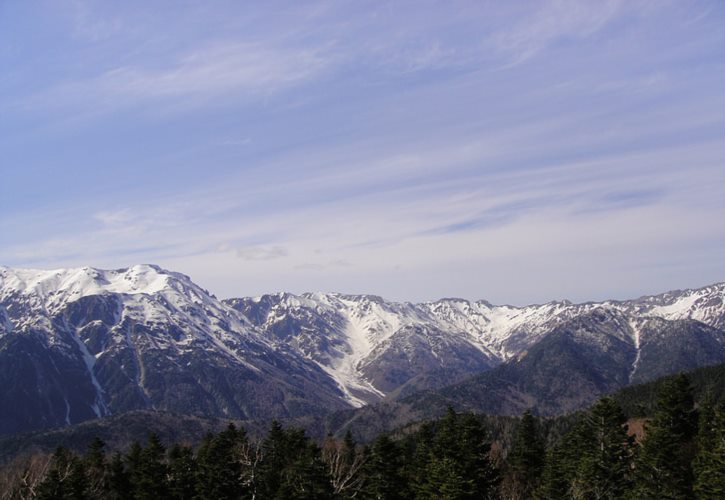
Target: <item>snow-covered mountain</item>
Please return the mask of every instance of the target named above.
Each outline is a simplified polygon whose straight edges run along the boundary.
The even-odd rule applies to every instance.
[[[295,295],[286,293],[221,301],[183,275],[147,265],[108,271],[91,268],[46,271],[0,268],[0,388],[0,433],[57,426],[134,409],[153,408],[175,412],[238,418],[264,418],[310,415],[357,406],[427,388],[441,387],[504,364],[516,363],[559,328],[603,311],[619,319],[608,323],[606,339],[599,329],[573,335],[596,352],[617,344],[624,354],[616,358],[618,373],[627,373],[623,383],[647,379],[653,374],[725,359],[725,283],[628,301],[577,304],[558,302],[522,307],[496,306],[486,302],[449,299],[419,304],[388,302],[377,296],[322,293]],[[694,338],[713,353],[704,357],[701,349],[690,352],[685,346]],[[670,348],[679,354],[657,361]],[[676,323],[684,318],[698,321]]]
[[[407,391],[449,384],[466,375],[474,374],[512,359],[535,344],[555,328],[573,319],[597,310],[617,311],[629,319],[622,324],[621,334],[631,338],[635,351],[654,334],[652,328],[641,327],[650,317],[671,320],[694,319],[720,330],[725,329],[725,282],[700,289],[679,291],[627,301],[575,304],[564,301],[521,307],[493,305],[485,301],[469,301],[461,299],[446,299],[418,304],[389,302],[375,296],[314,293],[298,296],[286,293],[225,301],[266,333],[273,342],[291,346],[305,356],[314,360],[337,380],[352,403],[357,405],[375,400],[411,384]],[[631,368],[633,381],[638,367],[635,363]],[[639,334],[644,331],[647,339],[643,341]]]
[[[5,332],[0,339],[0,433],[74,423],[90,418],[142,408],[243,418],[319,413],[325,408],[343,408],[347,406],[337,385],[319,366],[280,344],[273,344],[241,315],[193,283],[188,277],[152,266],[142,265],[110,272],[91,268],[46,271],[0,269],[0,300],[7,317]]]

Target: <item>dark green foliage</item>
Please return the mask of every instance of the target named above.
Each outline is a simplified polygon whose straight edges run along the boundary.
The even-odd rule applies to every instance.
[[[486,429],[478,418],[472,414],[458,414],[450,407],[447,414],[439,423],[426,425],[418,434],[416,456],[418,477],[414,488],[417,498],[476,499],[493,497],[498,484],[498,474],[490,458],[490,445]]]
[[[404,472],[405,459],[404,459],[402,446],[384,433],[374,441],[369,451],[369,455],[364,472],[367,479],[364,491],[363,498],[390,500],[409,498],[407,478]]]
[[[549,451],[541,485],[536,493],[536,497],[549,499],[560,498],[623,498],[631,486],[631,471],[634,454],[633,440],[627,433],[626,418],[617,403],[612,398],[603,398],[596,403],[557,447]]]
[[[85,468],[86,482],[86,490],[89,497],[94,498],[102,498],[108,487],[108,471],[104,449],[106,444],[100,438],[96,437],[91,443],[85,456],[83,462]]]
[[[197,490],[197,463],[194,457],[193,450],[189,447],[174,444],[169,451],[168,456],[168,490],[171,497],[180,500],[189,500],[193,498]]]
[[[216,499],[220,500],[238,498],[244,490],[242,465],[242,454],[248,443],[246,432],[242,429],[238,429],[231,423],[227,429],[216,435],[208,435],[204,440],[199,450],[198,455],[197,483],[199,492],[199,498]]]
[[[107,498],[117,500],[126,498],[131,489],[131,482],[129,474],[126,469],[122,455],[115,452],[108,467]]]
[[[82,462],[66,448],[59,447],[53,455],[52,460],[52,465],[44,481],[39,485],[37,498],[50,500],[73,499],[83,499],[87,498],[85,492],[86,484]]]
[[[139,457],[137,465],[134,471],[134,488],[135,498],[142,500],[155,500],[168,497],[168,491],[166,478],[167,474],[167,465],[165,461],[165,449],[157,435],[153,433],[149,435],[147,446],[142,451]]]
[[[689,378],[681,374],[665,383],[659,395],[657,412],[646,428],[646,436],[642,444],[640,456],[636,466],[637,479],[635,493],[641,498],[693,498],[693,477],[691,463],[694,456],[697,419]]]
[[[321,447],[298,428],[286,428],[274,421],[263,439],[250,439],[244,429],[231,425],[217,433],[208,433],[197,449],[177,443],[166,452],[160,438],[151,433],[145,447],[135,442],[122,454],[107,455],[104,440],[94,438],[82,456],[60,447],[53,455],[35,455],[11,469],[0,469],[0,490],[9,498],[82,499],[324,499],[471,499],[504,498],[508,499],[683,498],[725,498],[725,404],[702,399],[697,413],[687,376],[670,377],[661,384],[657,406],[639,448],[628,434],[626,417],[615,398],[603,398],[587,411],[553,419],[536,417],[527,411],[520,419],[458,413],[449,407],[444,418],[421,422],[391,435],[381,433],[369,447],[357,444],[349,431],[342,439],[329,435]]]
[[[626,419],[620,407],[610,398],[603,398],[594,405],[585,418],[585,426],[587,437],[587,446],[581,450],[581,454],[572,486],[573,495],[577,498],[622,498],[631,486],[631,471],[634,454],[634,440],[627,433]]]
[[[508,459],[509,467],[504,482],[504,490],[509,498],[530,498],[538,484],[544,468],[545,448],[536,419],[527,409],[522,416],[516,432],[516,439]]]
[[[265,440],[262,444],[262,458],[259,465],[259,480],[257,484],[257,492],[260,498],[281,499],[323,499],[332,497],[332,488],[318,447],[307,438],[303,430],[299,429],[283,429],[278,422],[274,421]]]
[[[695,476],[694,491],[698,499],[715,500],[725,498],[725,401],[721,401],[716,410],[710,408],[701,408],[698,442],[699,447],[698,454],[693,465]]]

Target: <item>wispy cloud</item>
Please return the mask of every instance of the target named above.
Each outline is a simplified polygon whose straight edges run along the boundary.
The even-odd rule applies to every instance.
[[[0,79],[0,146],[3,162],[0,190],[0,262],[43,267],[90,265],[116,267],[144,260],[184,271],[220,295],[246,295],[269,291],[321,289],[378,293],[403,300],[458,295],[516,302],[562,296],[592,298],[593,290],[620,294],[651,283],[646,291],[697,284],[692,281],[722,272],[723,235],[725,95],[720,84],[724,12],[717,4],[553,1],[500,3],[461,2],[456,9],[433,2],[371,4],[327,2],[279,9],[262,3],[243,8],[233,3],[184,5],[171,11],[82,3],[59,32],[33,7],[6,30],[18,43],[0,49],[0,63],[14,71]],[[663,273],[664,263],[690,258],[691,264]],[[710,10],[683,20],[682,11]],[[30,38],[27,33],[46,33],[48,38]]]
[[[244,247],[236,249],[236,254],[238,258],[249,261],[270,260],[286,257],[288,255],[288,251],[286,248],[279,246],[263,247],[257,246],[255,247]]]
[[[577,0],[547,0],[536,4],[537,6],[512,28],[504,28],[494,35],[491,40],[495,48],[511,57],[508,65],[513,65],[526,61],[551,45],[565,39],[579,40],[591,36],[605,27],[607,23],[615,17],[623,5],[621,0],[582,1]],[[529,11],[530,5],[524,8]]]
[[[142,106],[150,102],[173,103],[175,109],[189,110],[223,98],[231,98],[244,102],[272,96],[281,91],[308,81],[323,72],[329,62],[328,55],[321,49],[312,49],[266,46],[256,43],[219,43],[184,54],[162,64],[163,68],[138,65],[120,66],[97,75],[62,83],[33,96],[27,101],[32,108],[38,109],[42,107],[88,109],[89,116],[98,116],[98,112],[109,111],[130,106]]]

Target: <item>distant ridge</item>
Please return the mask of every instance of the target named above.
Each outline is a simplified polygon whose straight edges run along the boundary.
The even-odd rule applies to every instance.
[[[725,283],[631,300],[578,304],[562,301],[523,307],[495,306],[487,302],[449,299],[418,304],[389,302],[377,296],[316,293],[297,295],[285,293],[220,301],[186,276],[151,265],[107,271],[88,267],[47,271],[0,268],[0,384],[7,389],[0,394],[0,434],[74,424],[91,418],[145,409],[236,419],[293,418],[319,415],[449,385],[475,376],[484,377],[489,392],[507,395],[496,412],[516,411],[535,400],[557,386],[557,376],[567,373],[581,384],[577,394],[551,394],[553,407],[542,412],[576,408],[600,393],[676,371],[725,360]],[[589,359],[588,370],[581,369],[580,359]]]

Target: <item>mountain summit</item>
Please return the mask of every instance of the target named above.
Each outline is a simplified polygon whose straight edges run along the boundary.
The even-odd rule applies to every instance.
[[[220,301],[186,276],[147,264],[116,270],[85,268],[48,271],[0,268],[0,385],[0,434],[65,425],[92,418],[144,408],[182,413],[235,418],[295,417],[360,406],[385,398],[448,385],[498,367],[530,364],[540,379],[555,355],[563,361],[573,348],[608,365],[616,376],[588,385],[595,393],[678,370],[725,360],[725,283],[626,301],[577,304],[558,302],[521,307],[491,305],[487,302],[447,299],[419,304],[388,302],[377,296],[322,293],[296,295],[285,293]]]

